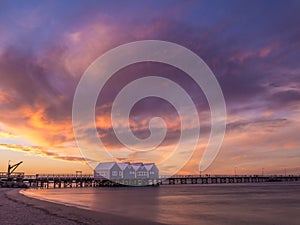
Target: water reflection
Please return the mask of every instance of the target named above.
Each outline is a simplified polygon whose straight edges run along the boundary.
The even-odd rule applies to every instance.
[[[264,183],[262,184],[228,184],[220,185],[169,185],[158,187],[135,187],[115,188],[59,189],[37,190],[25,191],[41,198],[48,199],[54,201],[69,203],[68,204],[108,213],[172,224],[193,224],[197,225],[202,224],[299,224],[300,218],[300,183]]]

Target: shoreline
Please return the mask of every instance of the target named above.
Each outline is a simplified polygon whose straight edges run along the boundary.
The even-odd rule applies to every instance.
[[[19,193],[23,189],[14,189],[4,188],[0,190],[0,197],[1,201],[0,206],[1,225],[12,224],[62,224],[67,225],[82,224],[120,225],[132,224],[155,225],[163,224],[152,221],[147,221],[134,218],[101,212],[70,206],[30,197],[23,194]]]

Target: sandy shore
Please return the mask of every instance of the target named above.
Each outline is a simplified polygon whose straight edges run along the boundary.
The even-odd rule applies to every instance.
[[[104,213],[91,211],[49,202],[27,197],[19,193],[20,189],[12,189],[0,188],[0,225],[26,225],[41,224],[58,225],[62,224],[66,225],[81,224],[90,224],[113,225],[158,225],[159,223],[148,221],[143,221],[131,218]]]

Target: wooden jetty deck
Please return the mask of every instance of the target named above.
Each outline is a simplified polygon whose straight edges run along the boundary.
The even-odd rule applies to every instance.
[[[57,188],[90,187],[113,186],[118,186],[131,185],[135,186],[158,185],[166,185],[197,184],[222,184],[245,183],[279,182],[287,182],[300,181],[300,175],[274,175],[270,176],[264,175],[238,175],[234,176],[230,175],[207,175],[203,176],[197,175],[178,175],[169,177],[167,176],[162,176],[158,179],[154,180],[142,179],[127,180],[125,179],[115,180],[99,179],[95,179],[93,175],[89,174],[48,174],[26,175],[22,173],[12,174],[10,181],[13,182],[21,182],[25,184],[29,187],[46,188]],[[1,183],[8,179],[4,174],[0,173]]]

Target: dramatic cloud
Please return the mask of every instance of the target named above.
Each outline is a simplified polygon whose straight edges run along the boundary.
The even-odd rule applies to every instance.
[[[87,4],[82,2],[48,2],[41,4],[30,2],[15,4],[2,0],[0,7],[0,147],[8,152],[4,157],[8,160],[12,152],[35,153],[49,158],[71,162],[83,162],[74,138],[72,124],[72,104],[75,91],[80,78],[89,65],[106,51],[121,44],[144,39],[156,39],[174,42],[189,48],[201,57],[213,71],[223,91],[228,112],[227,131],[221,151],[215,162],[206,172],[223,173],[231,173],[235,166],[243,167],[245,173],[256,173],[258,168],[263,167],[274,173],[278,173],[278,167],[290,168],[293,173],[300,172],[297,160],[300,155],[297,134],[300,128],[300,69],[299,64],[300,40],[299,13],[300,5],[298,1],[275,2],[271,5],[263,2],[218,2],[200,2],[196,1],[180,2],[173,1],[141,3],[110,3],[91,2]],[[194,101],[199,114],[201,137],[193,157],[181,172],[186,173],[198,173],[200,159],[207,144],[210,131],[210,110],[205,96],[195,82],[184,73],[176,68],[158,63],[138,63],[121,69],[107,83],[98,98],[95,118],[98,134],[109,151],[119,159],[136,161],[143,159],[142,153],[128,152],[118,140],[112,128],[110,118],[112,104],[120,90],[133,80],[146,76],[161,76],[172,80],[181,86]],[[147,160],[155,160],[159,156],[167,157],[176,145],[182,129],[178,114],[172,105],[160,99],[154,98],[147,98],[135,105],[131,112],[130,119],[131,130],[138,137],[143,139],[151,135],[148,128],[151,117],[160,116],[165,120],[168,131],[159,151],[147,155]],[[88,142],[95,142],[91,136],[91,126],[87,125],[86,133],[81,134]],[[121,118],[120,124],[126,122],[128,118]],[[186,130],[197,129],[191,124]]]
[[[84,159],[83,157],[77,156],[63,155],[60,153],[58,152],[63,152],[63,151],[65,147],[61,147],[60,151],[57,151],[57,146],[56,148],[56,152],[54,152],[52,148],[50,151],[49,147],[39,146],[24,146],[16,144],[0,144],[0,148],[6,150],[18,151],[23,152],[37,154],[41,156],[45,156],[60,160],[68,161],[72,161],[85,163],[87,161],[93,162],[93,160],[89,159]]]

